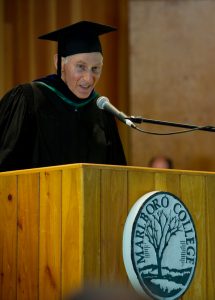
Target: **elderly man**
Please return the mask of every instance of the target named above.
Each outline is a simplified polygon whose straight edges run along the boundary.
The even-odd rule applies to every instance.
[[[115,28],[105,25],[86,21],[82,21],[39,37],[43,39],[58,42],[58,52],[54,58],[57,73],[36,80],[29,84],[18,85],[6,94],[0,102],[0,171],[12,170],[55,165],[75,163],[92,163],[125,165],[126,161],[116,124],[113,116],[97,107],[96,101],[99,96],[95,91],[95,87],[101,75],[103,63],[103,56],[99,36],[115,30]]]

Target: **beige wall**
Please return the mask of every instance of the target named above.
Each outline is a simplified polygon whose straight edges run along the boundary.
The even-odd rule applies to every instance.
[[[141,115],[146,118],[163,120],[201,125],[215,125],[214,109],[215,97],[215,1],[200,1],[191,0],[185,1],[169,1],[165,0],[155,1],[132,1],[130,3],[129,12],[130,24],[129,28],[130,40],[130,113],[134,115]],[[215,143],[215,133],[196,132],[170,136],[156,136],[144,134],[139,132],[131,131],[131,148],[130,163],[134,165],[147,166],[150,157],[161,154],[165,154],[173,159],[176,168],[184,169],[215,170],[215,157],[214,153]],[[143,128],[155,131],[173,131],[179,129],[171,127],[154,126],[145,124]]]

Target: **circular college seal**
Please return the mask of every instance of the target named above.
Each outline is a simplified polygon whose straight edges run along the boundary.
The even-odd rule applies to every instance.
[[[152,297],[155,299],[166,299],[170,300],[179,298],[187,289],[190,284],[194,274],[197,260],[197,241],[195,227],[191,216],[184,204],[173,194],[166,192],[158,192],[154,191],[142,196],[134,205],[129,213],[125,224],[123,236],[123,257],[126,270],[131,283],[136,290],[141,293]]]

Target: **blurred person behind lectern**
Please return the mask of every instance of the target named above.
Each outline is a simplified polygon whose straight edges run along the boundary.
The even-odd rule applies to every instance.
[[[94,89],[102,73],[103,59],[102,49],[99,36],[117,30],[110,26],[87,21],[82,21],[38,37],[41,39],[58,42],[58,51],[54,58],[57,74],[53,74],[35,80],[30,84],[20,84],[9,91],[0,102],[0,171],[12,170],[75,163],[91,163],[125,165],[126,161],[123,149],[114,117],[110,113],[98,108],[96,101],[99,95]]]
[[[152,158],[149,162],[148,166],[152,168],[170,169],[174,168],[173,167],[173,163],[172,160],[168,157],[160,155],[161,156],[156,156]]]

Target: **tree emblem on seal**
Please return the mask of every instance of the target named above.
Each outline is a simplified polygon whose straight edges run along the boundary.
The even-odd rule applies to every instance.
[[[155,251],[157,260],[158,278],[162,278],[162,269],[161,264],[164,252],[166,248],[169,244],[171,238],[177,234],[177,232],[181,230],[182,225],[178,217],[174,216],[175,217],[171,217],[171,213],[170,211],[170,215],[165,214],[164,210],[160,210],[150,217],[149,216],[148,221],[146,224],[145,234],[148,239],[148,240],[153,247]]]
[[[151,192],[141,197],[132,208],[126,221],[123,237],[123,256],[126,269],[129,278],[132,284],[140,293],[149,295],[156,299],[176,299],[182,295],[187,289],[190,284],[194,274],[197,260],[197,244],[196,233],[191,216],[184,204],[175,195],[165,192]]]

